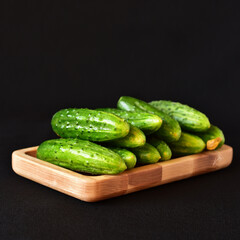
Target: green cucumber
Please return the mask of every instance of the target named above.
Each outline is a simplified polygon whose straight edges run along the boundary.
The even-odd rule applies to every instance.
[[[77,138],[85,140],[96,141],[106,141],[124,137],[129,133],[130,127],[128,123],[124,120],[115,115],[110,113],[93,110],[87,109],[70,108],[68,109],[63,109],[54,114],[51,123],[53,131],[59,136],[65,138]]]
[[[211,125],[211,127],[205,132],[195,134],[197,135],[203,139],[203,140],[206,144],[206,148],[209,150],[214,150],[219,148],[224,144],[225,140],[224,134],[223,134],[222,130],[217,127],[218,126]]]
[[[122,158],[116,153],[107,148],[103,147],[99,145],[85,140],[75,139],[67,139],[62,138],[56,139],[48,140],[40,144],[37,150],[37,158],[65,168],[79,172],[82,172],[94,174],[117,174],[127,169],[127,167]]]
[[[115,152],[121,156],[121,157],[124,161],[127,167],[127,169],[130,169],[135,167],[137,159],[135,155],[136,154],[134,154],[130,151],[126,149],[113,147],[109,147],[109,149]]]
[[[146,138],[144,134],[141,130],[136,127],[130,125],[130,130],[128,135],[122,138],[121,138],[107,142],[109,145],[119,147],[133,148],[142,146],[145,144],[146,140]]]
[[[117,106],[120,109],[128,111],[139,112],[146,112],[157,115],[158,116],[163,120],[162,125],[159,130],[155,132],[156,135],[162,139],[167,142],[171,142],[176,141],[180,138],[181,133],[181,129],[179,124],[176,120],[172,118],[167,114],[159,110],[147,103],[141,100],[139,100],[135,98],[126,96],[122,96],[119,100]]]
[[[203,151],[205,147],[205,144],[203,140],[199,137],[190,133],[182,132],[180,139],[176,142],[173,142],[169,144],[170,147],[174,156],[176,157],[178,156],[182,156],[194,154],[199,153]]]
[[[152,114],[144,112],[131,112],[118,109],[114,108],[101,108],[96,110],[108,112],[116,115],[126,120],[132,125],[138,128],[143,131],[147,135],[152,133],[156,131],[160,128],[162,124],[162,120],[159,116]]]
[[[162,140],[159,139],[153,136],[150,136],[147,140],[150,144],[154,146],[159,152],[161,156],[161,161],[163,161],[170,160],[172,156],[172,152],[170,148],[167,144],[167,143]]]
[[[155,163],[159,161],[161,157],[160,154],[156,148],[151,145],[147,143],[146,142],[144,146],[131,149],[132,152],[136,155],[137,159],[137,164],[142,165]]]
[[[168,114],[176,120],[178,121],[182,129],[187,131],[194,132],[203,132],[210,128],[210,124],[209,120],[206,115],[199,111],[187,105],[182,104],[178,102],[167,101],[163,100],[158,100],[160,101],[154,101],[150,102],[150,105]]]

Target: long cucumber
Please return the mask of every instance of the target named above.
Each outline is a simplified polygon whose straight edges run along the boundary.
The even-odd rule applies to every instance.
[[[164,112],[168,114],[176,120],[178,121],[182,129],[186,131],[195,132],[203,132],[209,129],[210,128],[210,124],[209,120],[206,115],[199,111],[187,105],[182,104],[178,102],[167,101],[163,100],[158,100],[160,101],[154,101],[150,102],[150,106],[151,105],[159,110]]]
[[[136,127],[132,126],[130,126],[130,130],[127,136],[126,136],[122,138],[117,139],[110,141],[106,142],[111,146],[113,146],[127,148],[134,148],[139,147],[144,145],[146,141],[146,137],[142,131]]]
[[[161,157],[160,154],[156,148],[151,145],[147,143],[146,142],[144,146],[131,149],[132,152],[136,155],[137,159],[137,164],[142,165],[155,163],[159,161]]]
[[[124,137],[128,134],[130,129],[130,125],[123,119],[115,115],[110,113],[93,110],[87,109],[70,108],[68,109],[63,109],[54,114],[51,123],[53,131],[59,136],[65,138],[76,138],[93,141],[106,141]]]
[[[116,174],[128,169],[122,158],[118,154],[113,151],[109,149],[99,145],[85,140],[75,139],[67,139],[61,138],[57,139],[48,140],[40,144],[37,150],[37,157],[42,160],[49,162],[53,164],[67,168],[76,171],[80,172],[84,172],[94,174]]]
[[[177,141],[169,144],[170,147],[174,156],[182,156],[194,154],[199,153],[203,151],[205,147],[205,144],[203,140],[199,137],[190,133],[182,132],[180,139]]]
[[[174,119],[167,114],[159,110],[147,103],[141,100],[131,97],[127,96],[123,96],[118,100],[117,107],[120,109],[128,111],[137,112],[146,112],[157,115],[158,116],[163,120],[162,125],[159,130],[155,132],[156,135],[162,139],[167,142],[172,142],[177,141],[180,137],[181,133],[181,129],[179,123]]]
[[[145,112],[131,112],[114,108],[101,108],[96,110],[108,112],[116,115],[126,120],[133,126],[134,126],[138,128],[148,135],[156,131],[160,128],[162,124],[162,120],[159,116]]]

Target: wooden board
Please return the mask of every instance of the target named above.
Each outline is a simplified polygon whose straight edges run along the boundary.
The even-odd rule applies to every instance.
[[[230,146],[224,145],[221,148],[215,151],[206,151],[201,153],[174,159],[167,161],[134,168],[117,175],[87,176],[52,164],[38,159],[36,157],[36,153],[37,147],[32,147],[14,151],[12,155],[12,167],[15,172],[20,175],[31,180],[59,191],[84,201],[93,202],[130,193],[144,189],[183,179],[202,174],[218,170],[229,166],[232,160],[233,150]]]

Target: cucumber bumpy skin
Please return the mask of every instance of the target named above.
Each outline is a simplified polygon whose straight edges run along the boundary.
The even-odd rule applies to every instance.
[[[59,136],[65,138],[76,138],[85,140],[96,141],[106,141],[124,137],[129,133],[130,127],[128,123],[124,120],[115,115],[110,113],[93,110],[87,109],[70,108],[68,109],[63,109],[54,114],[51,123],[53,131]]]
[[[122,147],[127,148],[134,148],[139,147],[144,145],[146,141],[146,137],[142,131],[136,127],[130,125],[130,130],[128,135],[122,138],[121,138],[107,142],[110,146]]]
[[[205,148],[205,144],[203,140],[199,137],[190,133],[182,132],[180,139],[176,142],[170,143],[169,145],[172,151],[174,157],[176,157],[194,154],[202,152]]]
[[[165,161],[170,160],[172,156],[172,152],[170,148],[167,144],[167,143],[162,140],[159,139],[153,136],[151,136],[147,139],[147,143],[148,142],[156,148],[159,152],[161,156],[161,161]]]
[[[120,109],[128,111],[137,112],[146,112],[157,115],[158,116],[163,120],[162,125],[159,130],[154,133],[157,136],[167,142],[172,142],[177,141],[180,137],[181,133],[181,129],[179,123],[174,119],[167,114],[159,110],[147,103],[141,100],[131,97],[126,96],[122,96],[118,101],[117,106]]]
[[[136,127],[143,131],[146,135],[148,135],[152,133],[157,131],[161,126],[162,124],[162,120],[159,116],[145,112],[131,112],[114,108],[98,108],[100,109],[96,109],[96,110],[108,112],[116,115],[128,121],[131,125]]]
[[[130,151],[126,149],[122,148],[113,147],[109,147],[109,149],[115,152],[121,156],[121,157],[124,161],[127,167],[127,169],[131,169],[135,167],[137,160],[136,156]]]
[[[85,140],[75,139],[65,139],[61,138],[57,139],[48,140],[40,144],[37,150],[37,158],[68,169],[79,172],[83,172],[93,174],[117,174],[124,171],[127,167],[122,158],[116,153],[106,148],[94,143]]]
[[[210,124],[209,120],[206,115],[199,111],[187,105],[182,104],[178,102],[167,101],[163,100],[158,100],[160,101],[153,101],[149,103],[149,104],[162,111],[168,114],[176,120],[178,121],[182,129],[187,131],[194,132],[203,132],[210,128]]]
[[[225,138],[223,133],[221,129],[216,126],[212,125],[211,126],[206,132],[199,133],[195,134],[202,138],[206,145],[207,150],[214,150],[220,148],[225,142]]]
[[[132,152],[136,155],[137,159],[137,164],[142,165],[150,164],[155,163],[159,161],[161,157],[160,154],[156,148],[151,145],[147,143],[146,142],[144,146],[131,149]]]

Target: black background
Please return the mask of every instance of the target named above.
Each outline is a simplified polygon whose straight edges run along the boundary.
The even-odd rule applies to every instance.
[[[240,21],[238,1],[94,1],[49,1],[45,4],[41,1],[1,1],[0,14],[0,73],[1,87],[0,102],[1,106],[0,135],[0,239],[168,239],[239,239],[240,235],[239,150],[239,131],[240,113],[239,102],[240,56]],[[11,169],[11,154],[13,150],[37,145],[47,139],[55,137],[50,126],[51,115],[63,107],[115,107],[118,99],[121,95],[130,95],[147,101],[159,99],[168,99],[186,103],[206,113],[211,121],[222,128],[226,136],[226,143],[234,147],[234,157],[232,165],[227,169],[97,203],[85,203],[15,175]]]

